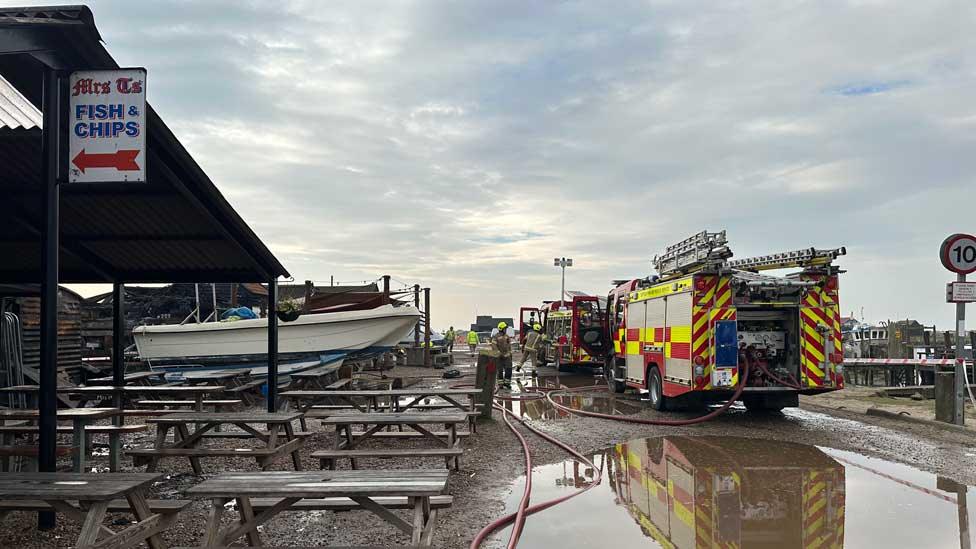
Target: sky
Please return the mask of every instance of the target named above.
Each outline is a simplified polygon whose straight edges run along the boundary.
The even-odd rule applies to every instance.
[[[89,3],[107,48],[121,64],[148,68],[148,99],[223,193],[297,280],[352,282],[386,275],[431,287],[433,327],[470,325],[476,313],[514,317],[520,306],[558,298],[560,279],[552,257],[572,257],[566,288],[604,295],[611,280],[653,275],[651,257],[669,244],[698,231],[725,229],[737,258],[807,247],[847,247],[841,284],[841,310],[872,321],[910,317],[949,329],[955,309],[945,302],[945,283],[954,277],[938,261],[939,244],[952,232],[974,232],[976,116],[976,5],[968,1],[648,1],[574,2],[272,1],[142,2],[98,0]]]

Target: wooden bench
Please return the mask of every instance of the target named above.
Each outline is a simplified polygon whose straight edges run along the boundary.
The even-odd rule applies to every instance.
[[[304,499],[295,503],[284,511],[323,511],[342,512],[362,509],[361,505],[346,497],[330,497],[332,498]],[[407,497],[397,497],[372,497],[373,501],[389,509],[413,509],[412,505]],[[261,512],[275,505],[281,501],[279,498],[252,498],[251,502],[254,512]],[[430,497],[430,509],[442,509],[450,507],[453,502],[453,495],[439,495]]]
[[[452,458],[460,458],[464,451],[460,448],[410,448],[405,449],[378,448],[374,449],[358,449],[348,450],[340,449],[336,450],[332,449],[320,450],[312,453],[311,457],[319,459],[321,469],[335,469],[335,460],[346,458],[351,460],[352,468],[356,469],[355,458],[394,458],[417,457],[431,457],[444,458],[449,470],[451,466]],[[456,459],[455,466],[460,467]]]
[[[121,416],[130,417],[149,417],[182,412],[182,410],[176,409],[125,409],[120,414]]]
[[[139,400],[135,404],[146,406],[160,406],[183,407],[195,407],[196,403],[192,400]],[[202,406],[213,406],[216,408],[228,407],[242,404],[244,402],[239,399],[224,399],[220,400],[202,400]]]
[[[374,438],[389,438],[393,439],[404,438],[420,438],[426,436],[422,434],[414,431],[379,431],[370,435]],[[459,431],[454,435],[459,438],[464,437],[471,436],[471,432]],[[447,431],[430,431],[434,436],[443,437],[447,436]],[[358,436],[363,434],[363,432],[357,431],[352,431],[352,436]]]
[[[201,438],[216,438],[239,439],[253,439],[254,435],[248,432],[228,431],[223,431],[219,432],[208,432],[203,434]],[[311,436],[316,433],[306,431],[296,431],[292,433],[296,437],[306,437]],[[260,430],[259,433],[264,436],[268,436],[269,435],[268,431]]]
[[[47,511],[53,509],[47,502],[39,500],[0,500],[0,517],[6,512],[15,511]],[[179,512],[192,503],[192,500],[171,500],[147,500],[151,512],[161,514],[171,514]],[[109,501],[107,512],[116,513],[126,513],[131,511],[128,501],[120,499]]]
[[[109,434],[109,454],[110,468],[112,472],[118,471],[121,459],[119,451],[121,447],[120,436],[123,434],[147,431],[149,427],[144,424],[132,424],[128,425],[85,425],[85,434],[89,441],[91,435]],[[35,425],[18,425],[16,426],[0,426],[0,435],[34,435],[39,433],[39,427]],[[73,428],[69,426],[56,426],[56,434],[73,434]],[[86,442],[85,447],[90,451],[91,445]],[[6,439],[5,443],[12,442]],[[3,436],[4,440],[9,437]]]
[[[260,466],[265,469],[269,464],[271,460],[281,453],[280,449],[254,448],[147,448],[126,450],[126,454],[132,457],[134,466],[139,466],[151,464],[153,458],[170,457],[186,457],[190,458],[238,456],[256,459]]]
[[[40,448],[36,445],[20,444],[18,445],[6,445],[0,446],[0,471],[10,471],[10,458],[25,457],[32,459],[32,469],[36,469],[37,460]],[[58,445],[55,450],[56,456],[73,456],[77,454],[78,448],[73,446]]]

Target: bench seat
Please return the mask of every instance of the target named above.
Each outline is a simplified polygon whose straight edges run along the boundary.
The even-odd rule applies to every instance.
[[[145,431],[149,429],[148,425],[143,424],[117,425],[89,425],[85,427],[86,434],[102,434],[131,433]],[[0,426],[0,434],[6,433],[19,434],[35,434],[39,433],[39,427],[35,425],[18,425],[16,426]],[[57,426],[56,430],[58,434],[73,434],[73,428],[69,426]]]
[[[357,510],[361,509],[359,504],[346,497],[334,497],[330,498],[308,499],[300,500],[284,511],[307,511],[322,510],[335,512]],[[389,509],[413,509],[407,497],[389,496],[371,498],[379,504]],[[254,512],[260,512],[271,507],[279,502],[280,498],[250,498]],[[450,507],[453,502],[453,496],[449,495],[430,496],[430,505],[432,509],[440,509]]]
[[[449,469],[453,460],[457,466],[457,461],[452,459],[463,456],[463,450],[459,448],[409,448],[405,449],[377,448],[373,449],[353,449],[349,450],[341,449],[320,450],[312,453],[311,457],[319,459],[321,469],[335,469],[335,459],[351,458],[352,468],[356,469],[356,458],[393,458],[416,457],[429,457],[444,458]]]
[[[37,458],[39,451],[39,446],[35,445],[10,445],[0,446],[0,457],[26,457]],[[62,456],[73,455],[77,453],[78,448],[73,446],[60,445],[56,447],[56,456]]]
[[[40,511],[51,510],[51,508],[45,501],[37,500],[0,500],[0,512],[9,511]],[[192,500],[184,500],[169,499],[165,500],[147,500],[149,508],[152,513],[164,514],[171,514],[179,512],[192,503]],[[113,500],[109,503],[108,512],[119,513],[129,512],[131,510],[127,501],[123,499]],[[72,502],[73,505],[77,506],[77,502]]]
[[[252,434],[247,432],[231,431],[226,431],[216,432],[210,431],[201,435],[202,438],[251,439],[256,437]],[[316,433],[306,431],[294,431],[293,433],[295,437],[306,437],[311,436]],[[262,435],[267,436],[269,432],[265,431],[259,431]],[[285,437],[284,432],[279,432],[279,438]]]
[[[326,390],[334,390],[341,389],[352,382],[352,379],[348,378],[344,378],[334,382],[330,384],[325,387]]]
[[[192,400],[139,400],[135,404],[146,406],[194,406],[197,404]],[[242,404],[243,401],[239,399],[226,399],[222,400],[202,400],[202,406],[230,406]]]

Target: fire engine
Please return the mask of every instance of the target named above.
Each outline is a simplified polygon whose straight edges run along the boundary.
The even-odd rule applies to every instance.
[[[729,398],[738,386],[743,365],[750,368],[741,399],[748,409],[776,410],[798,405],[798,395],[831,391],[843,388],[843,361],[837,276],[843,271],[831,263],[847,250],[811,248],[734,261],[724,232],[702,232],[667,248],[654,262],[659,275],[616,283],[607,301],[605,373],[612,390],[622,392],[628,387],[648,392],[651,406],[657,410],[697,407]],[[761,272],[773,269],[800,269],[783,277]]]
[[[618,501],[647,534],[665,548],[683,548],[798,547],[830,549],[844,547],[845,499],[845,466],[816,447],[783,442],[774,452],[767,441],[756,439],[713,439],[709,437],[669,437],[636,440],[613,447],[609,481]]]
[[[525,336],[535,323],[540,324],[547,343],[539,349],[539,361],[543,364],[556,363],[558,356],[560,368],[568,368],[574,366],[587,366],[600,368],[603,366],[602,357],[604,353],[605,332],[603,308],[600,297],[587,295],[572,295],[570,299],[562,301],[544,302],[541,308],[521,307],[519,317],[521,321],[520,344],[524,343]]]

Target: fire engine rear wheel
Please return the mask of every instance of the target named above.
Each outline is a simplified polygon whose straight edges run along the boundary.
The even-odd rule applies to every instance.
[[[611,358],[604,363],[604,372],[609,389],[616,394],[624,393],[627,387],[625,383],[616,380],[616,369],[614,365],[615,360]]]
[[[649,367],[647,377],[647,388],[649,396],[650,405],[654,410],[663,411],[667,409],[667,399],[663,393],[663,383],[661,375],[657,366],[653,365]]]

